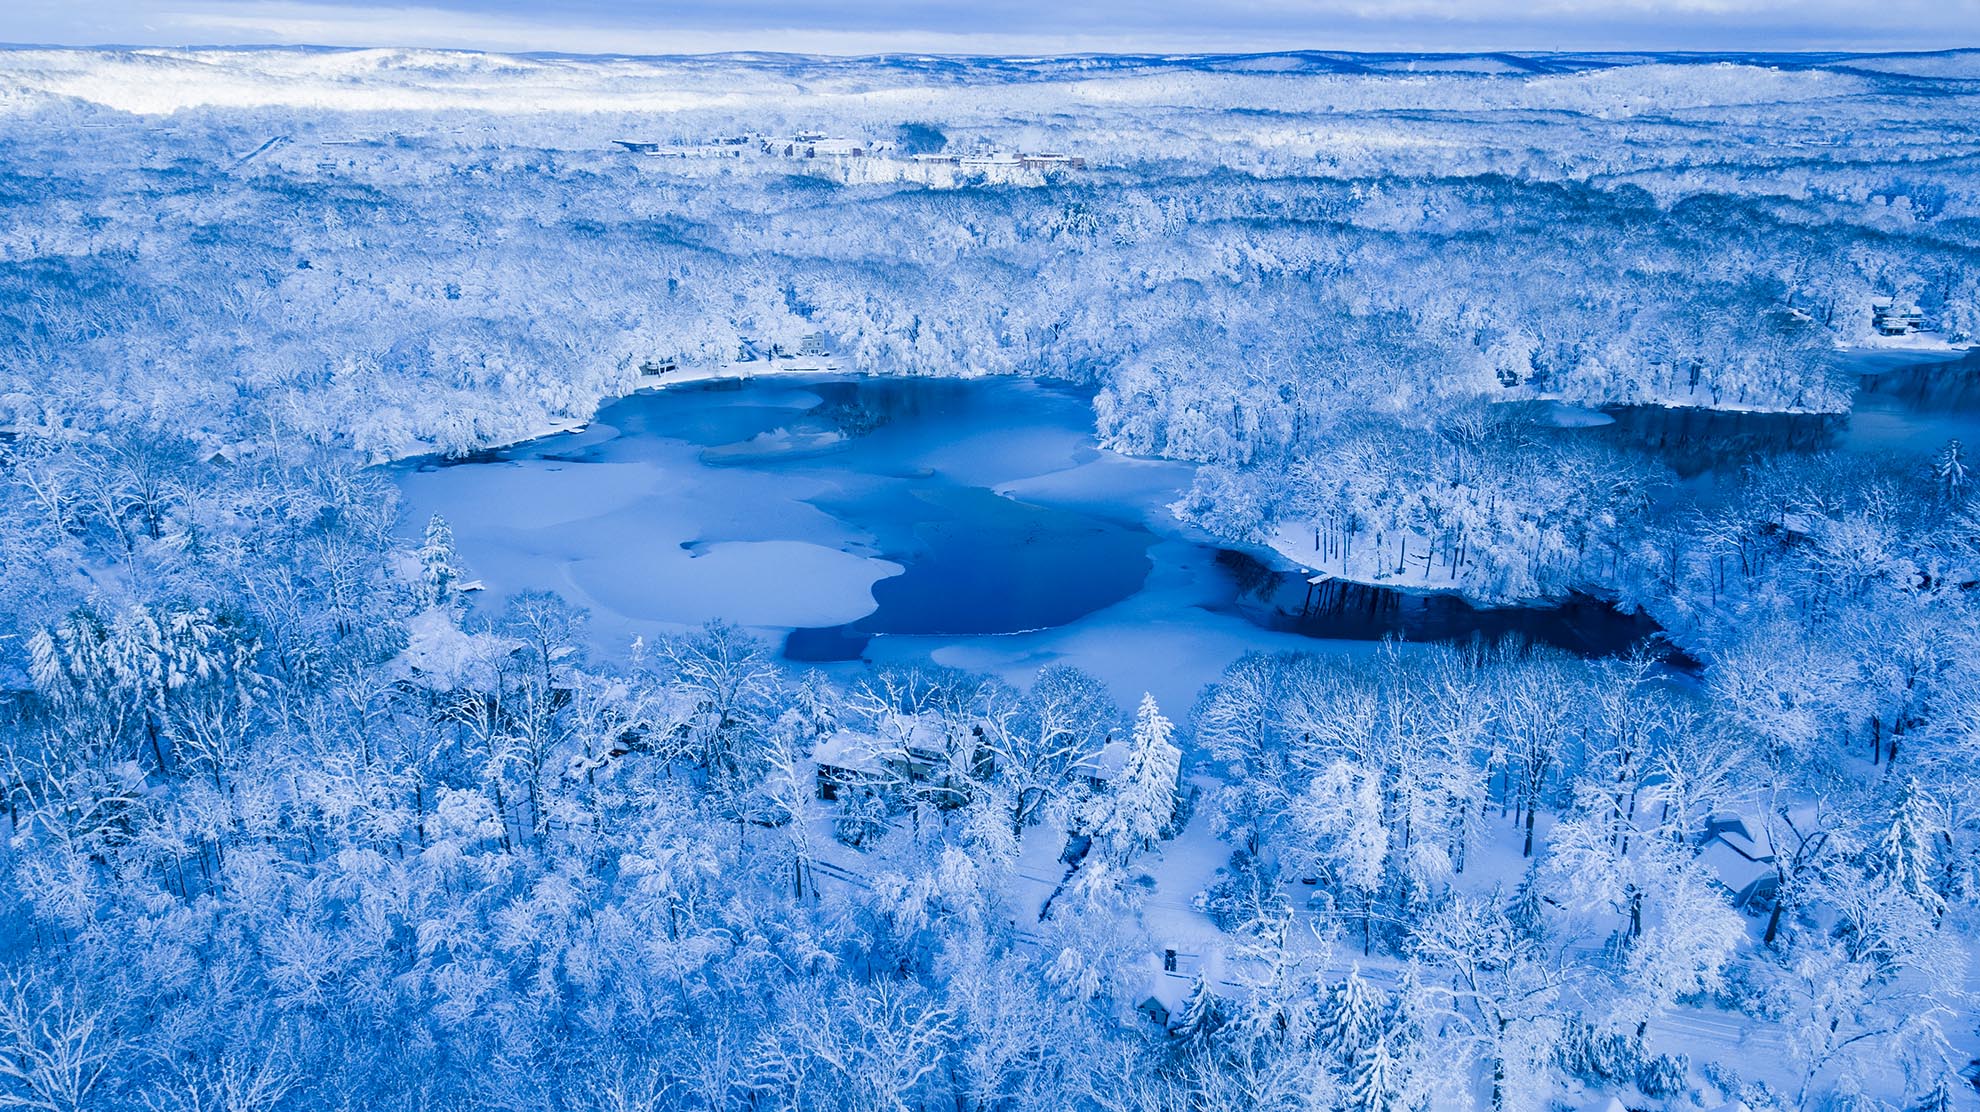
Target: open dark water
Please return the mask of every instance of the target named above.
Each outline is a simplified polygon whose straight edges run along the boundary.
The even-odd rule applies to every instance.
[[[1754,413],[1657,406],[1621,406],[1606,411],[1616,422],[1600,433],[1651,450],[1684,479],[1726,470],[1769,456],[1834,451],[1866,456],[1922,458],[1941,451],[1949,440],[1959,440],[1969,451],[1980,449],[1980,351],[1958,358],[1911,362],[1886,355],[1863,364],[1851,411],[1843,414]]]

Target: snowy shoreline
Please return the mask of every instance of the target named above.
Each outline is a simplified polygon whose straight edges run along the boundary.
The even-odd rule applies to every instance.
[[[614,404],[639,395],[663,393],[683,386],[701,386],[713,383],[741,383],[764,377],[870,376],[871,372],[845,370],[833,364],[802,363],[778,367],[773,359],[746,363],[728,363],[679,369],[650,384],[636,386],[628,392],[601,396],[592,406],[592,416],[552,418],[525,434],[480,446],[458,454],[429,450],[388,456],[374,461],[378,466],[421,465],[453,466],[556,437],[585,432],[596,420],[597,413]]]
[[[448,463],[507,450],[550,437],[581,432],[595,420],[597,412],[626,398],[692,385],[745,382],[762,377],[836,376],[887,377],[885,372],[846,368],[831,360],[770,358],[745,362],[734,361],[683,366],[620,393],[601,395],[593,404],[591,417],[554,417],[519,435],[480,445],[456,455],[433,449],[384,454],[373,461],[384,466],[420,461]],[[1853,409],[1849,404],[1837,409],[1741,403],[1704,404],[1673,400],[1597,401],[1544,392],[1521,398],[1489,399],[1499,404],[1549,406],[1546,423],[1559,428],[1590,428],[1613,423],[1610,410],[1636,408],[1708,413],[1820,417],[1848,415]],[[1837,350],[1849,360],[1847,370],[1866,377],[1908,366],[1910,357],[1922,357],[1927,366],[1958,362],[1980,350],[1980,344],[1953,344],[1935,339],[1931,342],[1837,343]],[[1400,586],[1396,579],[1372,580],[1337,573],[1333,576],[1375,586]],[[1454,589],[1423,583],[1417,589],[1441,592]],[[1023,378],[1058,382],[1053,376],[1018,375]],[[1278,550],[1296,563],[1302,562],[1283,550]]]

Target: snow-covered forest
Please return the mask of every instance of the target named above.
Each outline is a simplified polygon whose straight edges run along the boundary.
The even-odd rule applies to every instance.
[[[1980,332],[1980,55],[1701,57],[1297,55],[1182,59],[571,59],[396,51],[77,51],[0,51],[0,1106],[39,1109],[1084,1110],[1580,1108],[1946,1109],[1976,1106],[1972,953],[1980,901],[1980,507],[1960,443],[1914,433],[1874,451],[1704,449],[1705,469],[1630,434],[1633,415],[1699,411],[1846,421],[1866,358],[1948,359],[1919,373],[1964,382]],[[1312,575],[1510,604],[1592,594],[1664,631],[1620,657],[1502,642],[1260,648],[1179,703],[1048,658],[1016,680],[925,660],[815,670],[780,657],[774,632],[722,620],[603,646],[553,583],[492,598],[445,519],[404,512],[391,461],[466,456],[588,421],[610,400],[667,382],[775,370],[799,354],[859,374],[1065,378],[1092,388],[1098,445],[1195,466],[1175,524]]]

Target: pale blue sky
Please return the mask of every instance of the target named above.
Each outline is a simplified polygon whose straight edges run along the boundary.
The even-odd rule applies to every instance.
[[[285,43],[621,53],[687,53],[751,49],[850,54],[900,51],[975,53],[1255,51],[1306,49],[1417,50],[1925,50],[1980,45],[1980,0],[1391,0],[842,0],[425,0],[413,5],[366,0],[9,0],[0,6],[0,42],[163,45]]]

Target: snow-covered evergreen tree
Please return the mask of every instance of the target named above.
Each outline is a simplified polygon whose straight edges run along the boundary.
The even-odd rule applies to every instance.
[[[1963,499],[1968,478],[1961,441],[1954,439],[1949,441],[1934,462],[1934,473],[1944,498],[1949,502],[1957,503]]]
[[[459,578],[458,557],[452,528],[442,516],[436,513],[430,516],[426,526],[420,551],[422,582],[428,605],[447,607],[455,601]]]
[[[1200,973],[1194,980],[1178,1015],[1171,1021],[1170,1034],[1180,1042],[1190,1047],[1207,1043],[1227,1021],[1223,1000]]]
[[[1347,976],[1328,990],[1319,1012],[1318,1035],[1321,1042],[1343,1064],[1352,1063],[1383,1038],[1386,1016],[1390,1006],[1387,995],[1360,976],[1358,964],[1351,968]]]
[[[1404,1096],[1400,1075],[1400,1065],[1390,1051],[1386,1036],[1378,1033],[1370,1044],[1355,1054],[1346,1068],[1342,1088],[1342,1105],[1357,1112],[1405,1112],[1410,1106]]]
[[[1939,888],[1943,875],[1937,850],[1937,836],[1940,826],[1929,799],[1915,777],[1908,777],[1890,817],[1872,849],[1868,869],[1872,876],[1915,902],[1936,920],[1947,910],[1945,898]]]
[[[1161,713],[1152,694],[1145,694],[1138,708],[1124,765],[1118,777],[1094,798],[1087,811],[1086,830],[1124,863],[1167,835],[1176,815],[1180,777],[1181,749],[1171,740],[1175,726]]]
[[[1930,1087],[1907,1106],[1906,1112],[1952,1112],[1958,1106],[1952,1084],[1941,1076]]]

